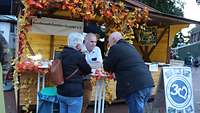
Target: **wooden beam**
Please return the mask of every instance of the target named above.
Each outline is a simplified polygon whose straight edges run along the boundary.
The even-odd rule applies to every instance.
[[[170,28],[168,31],[168,35],[167,46],[167,50],[166,63],[170,63],[170,50],[169,46],[170,36]]]
[[[143,52],[145,52],[143,57],[145,61],[151,62],[149,61],[151,61],[149,55],[148,54],[149,46],[145,46],[145,51]]]
[[[143,46],[139,46],[140,51],[141,51],[144,57],[145,53],[142,47]]]
[[[26,40],[26,44],[31,55],[34,56],[35,56],[35,54],[29,42],[27,41]]]
[[[145,55],[145,53],[142,47],[143,46],[138,45],[140,46],[138,46],[143,56]],[[138,39],[139,38],[138,35],[138,34],[134,36],[136,36],[135,39],[137,43],[139,42]]]
[[[158,44],[166,32],[169,28],[169,26],[165,27],[164,29],[158,38],[158,39],[155,46],[152,47],[148,54],[148,56],[150,56],[155,48],[156,48]]]
[[[54,47],[54,37],[55,39],[54,35],[51,35],[50,38],[50,51],[49,49],[50,52],[49,59],[53,59]]]

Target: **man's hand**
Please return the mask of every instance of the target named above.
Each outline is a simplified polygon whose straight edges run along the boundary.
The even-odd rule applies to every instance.
[[[98,61],[93,61],[90,65],[92,69],[97,69],[101,67],[102,67],[102,63]]]

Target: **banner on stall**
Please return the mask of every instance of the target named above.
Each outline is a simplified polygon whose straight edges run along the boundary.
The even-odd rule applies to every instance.
[[[65,36],[70,32],[83,32],[84,23],[79,21],[66,20],[62,19],[48,18],[45,17],[39,18],[34,17],[32,20],[32,25],[31,32],[36,33],[43,34],[56,35]]]
[[[166,113],[194,113],[193,97],[192,82],[192,77],[191,68],[189,67],[163,67],[164,86],[165,92],[166,111]]]

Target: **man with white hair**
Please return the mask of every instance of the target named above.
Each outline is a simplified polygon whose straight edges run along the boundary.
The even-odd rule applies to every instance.
[[[153,80],[150,72],[144,62],[142,58],[135,48],[135,47],[131,45],[123,39],[123,36],[118,32],[113,32],[109,37],[109,42],[110,48],[108,54],[108,56],[104,59],[103,64],[104,70],[110,72],[110,73],[114,73],[117,81],[117,97],[119,98],[123,98],[127,101],[128,105],[129,113],[144,113],[144,105],[147,101],[151,94],[151,92],[153,85]]]
[[[84,38],[82,34],[77,32],[73,32],[69,34],[68,37],[68,47],[74,48],[75,49],[79,51],[82,51],[83,47],[83,42]]]
[[[60,113],[81,113],[83,98],[83,75],[87,75],[91,73],[91,68],[87,63],[84,56],[81,52],[83,41],[83,36],[79,33],[75,32],[68,34],[68,46],[64,48],[62,52],[61,53],[61,59],[62,63],[63,71],[64,78],[68,78],[64,80],[64,84],[60,85],[57,86],[58,100],[59,100],[60,108]]]

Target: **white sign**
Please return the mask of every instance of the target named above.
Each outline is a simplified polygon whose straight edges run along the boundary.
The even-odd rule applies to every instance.
[[[163,67],[164,84],[165,92],[166,109],[166,113],[194,113],[193,96],[192,83],[192,79],[191,68],[189,67]]]
[[[184,61],[180,60],[178,60],[170,59],[170,65],[177,66],[184,66]]]
[[[70,32],[83,32],[84,23],[83,22],[67,20],[60,19],[48,18],[44,17],[40,18],[35,18],[37,17],[33,18],[32,23],[32,27],[31,32],[36,33],[42,34],[57,35],[65,36]]]
[[[158,71],[158,64],[156,63],[151,63],[149,66],[149,70],[152,71]]]

